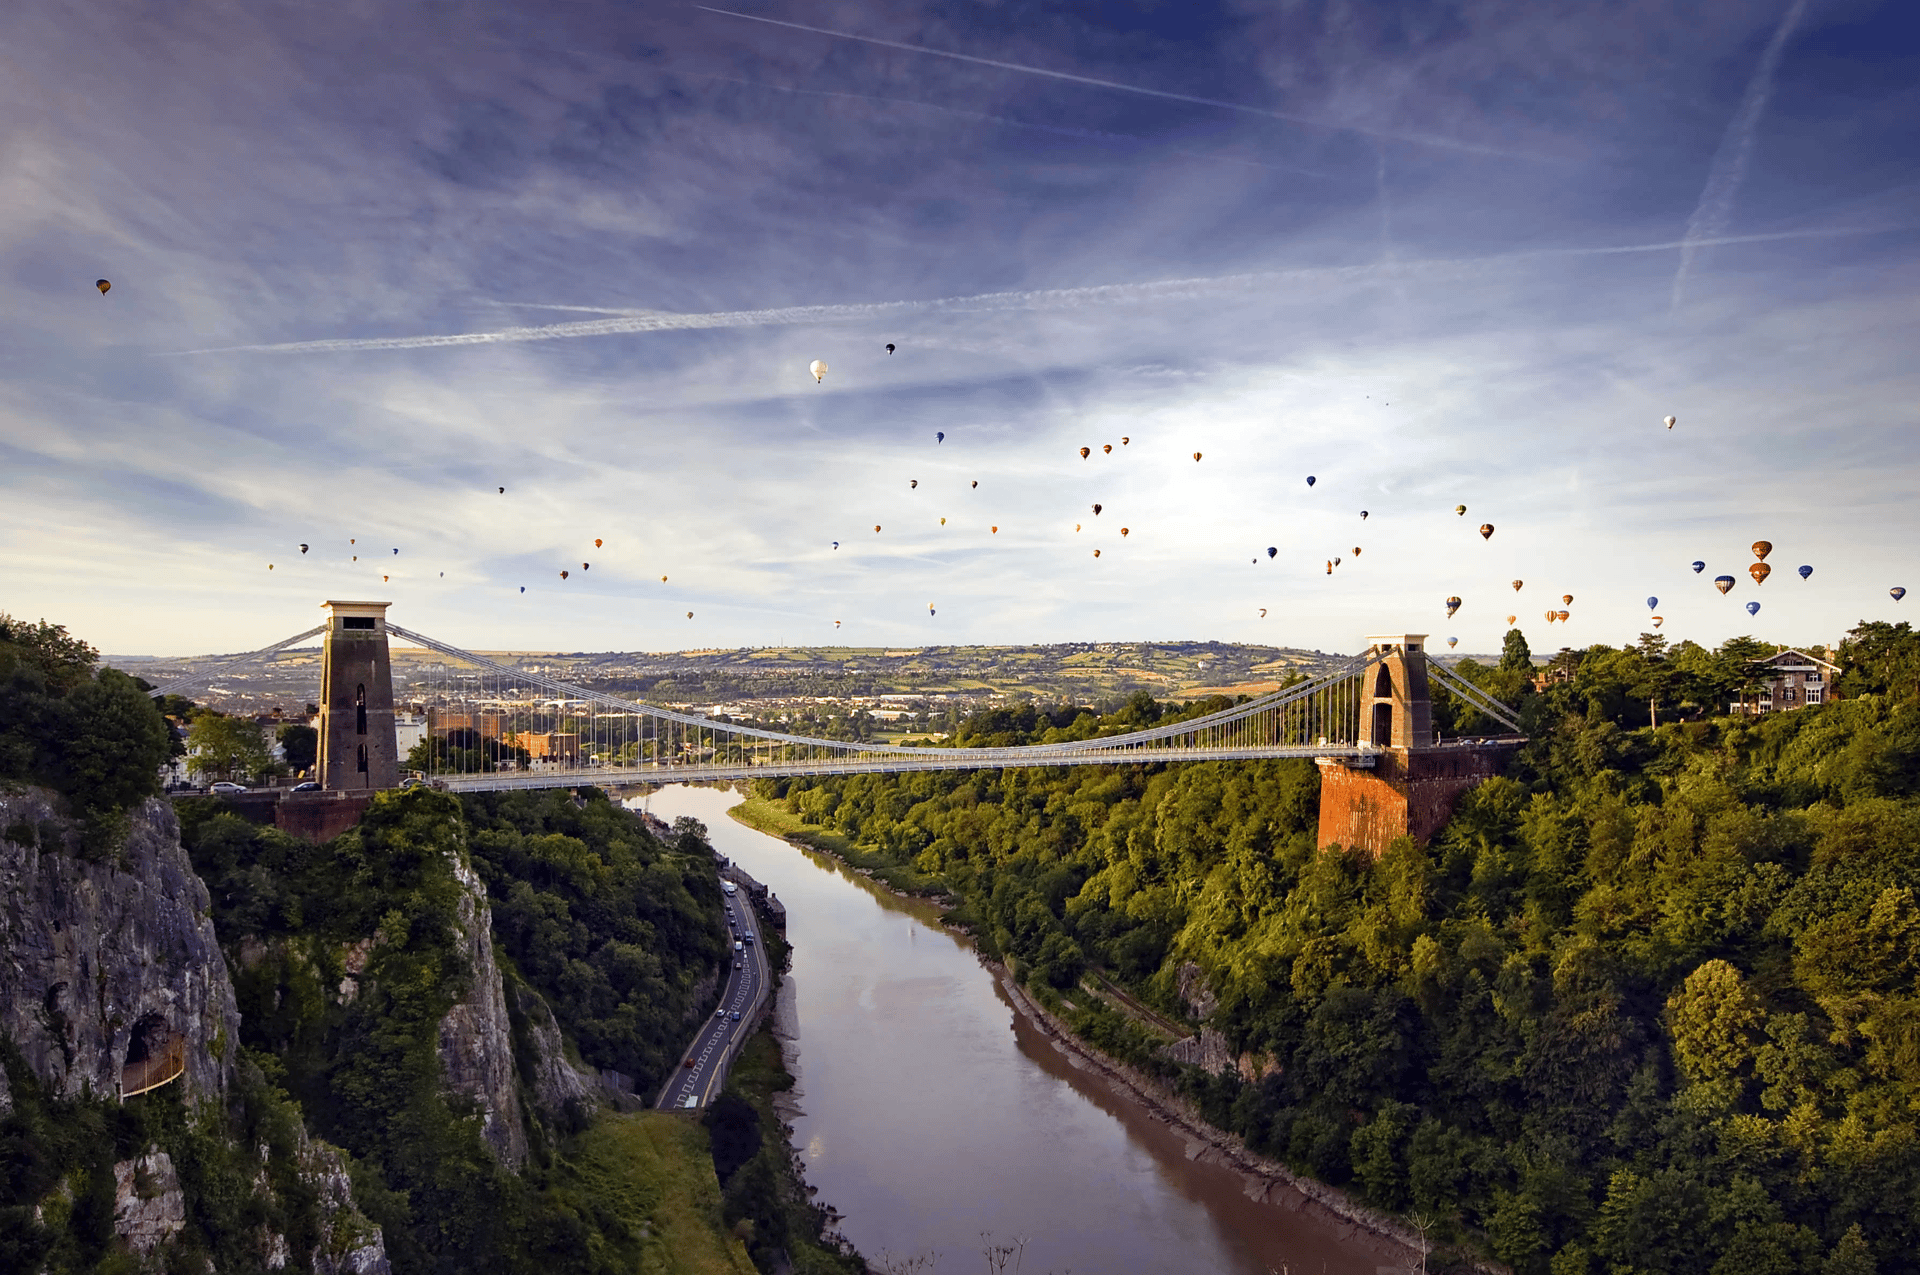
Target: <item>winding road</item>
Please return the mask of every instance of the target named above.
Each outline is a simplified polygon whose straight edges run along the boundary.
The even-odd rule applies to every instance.
[[[706,1020],[678,1066],[666,1082],[655,1106],[663,1110],[704,1108],[723,1087],[730,1063],[753,1030],[759,1010],[772,990],[771,974],[761,937],[762,920],[743,889],[726,898],[730,942],[740,942],[741,950],[732,954],[735,964],[728,968],[717,1013]],[[744,941],[750,933],[754,941]]]

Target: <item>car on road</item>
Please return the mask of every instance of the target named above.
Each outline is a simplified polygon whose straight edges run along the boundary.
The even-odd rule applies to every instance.
[[[401,790],[407,790],[426,786],[426,781],[418,777],[409,777],[401,782],[399,786]]]
[[[220,781],[210,785],[209,792],[218,795],[242,793],[249,791],[245,785],[227,781]]]
[[[323,791],[322,785],[315,781],[305,781],[292,787],[290,791],[296,793]]]
[[[723,1007],[722,1007],[716,1011],[716,1019],[725,1019],[728,1011]]]
[[[734,968],[738,969],[742,967],[742,962],[736,959],[734,963]]]
[[[696,1059],[689,1057],[683,1061],[683,1067],[690,1069],[694,1068],[696,1065]]]
[[[730,1016],[733,1021],[739,1021],[741,1016],[738,1011],[732,1011]]]

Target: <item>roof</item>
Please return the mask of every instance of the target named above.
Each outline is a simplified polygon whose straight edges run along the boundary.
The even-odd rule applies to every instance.
[[[1799,651],[1788,649],[1754,661],[1758,665],[1777,667],[1794,663],[1814,665],[1835,673],[1839,672],[1838,666],[1826,660]]]

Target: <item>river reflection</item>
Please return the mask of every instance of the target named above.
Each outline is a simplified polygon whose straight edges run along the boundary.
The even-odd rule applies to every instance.
[[[737,824],[724,813],[740,798],[727,791],[674,787],[653,794],[647,806],[666,820],[689,814],[707,824],[714,847],[771,888],[786,905],[800,1033],[796,1140],[821,1199],[845,1214],[842,1230],[870,1258],[938,1251],[942,1270],[974,1269],[984,1232],[1029,1238],[1023,1270],[1096,1274],[1201,1272],[1369,1275],[1404,1268],[1404,1250],[1356,1233],[1335,1218],[1248,1199],[1240,1175],[1223,1166],[1189,1161],[1185,1136],[1157,1121],[1097,1076],[1088,1076],[1016,1014],[965,941],[934,925],[930,907],[894,898],[843,866]]]

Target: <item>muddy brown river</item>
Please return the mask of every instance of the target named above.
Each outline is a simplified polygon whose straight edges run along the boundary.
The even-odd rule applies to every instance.
[[[964,939],[938,927],[926,906],[894,898],[836,862],[740,825],[724,812],[741,798],[720,790],[674,787],[653,794],[646,806],[663,819],[689,814],[707,824],[713,846],[772,889],[786,906],[798,1031],[796,1141],[819,1199],[843,1213],[842,1230],[870,1260],[938,1252],[937,1272],[982,1270],[982,1232],[1004,1240],[1027,1236],[1021,1271],[1113,1275],[1222,1272],[1234,1275],[1376,1275],[1407,1270],[1408,1250],[1368,1235],[1296,1198],[1280,1205],[1251,1199],[1237,1170],[1189,1159],[1189,1139],[1099,1077],[1086,1074],[1020,1017]]]

